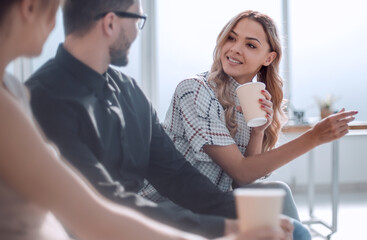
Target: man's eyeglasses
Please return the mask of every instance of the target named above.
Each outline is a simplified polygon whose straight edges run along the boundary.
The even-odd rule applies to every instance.
[[[98,20],[104,17],[109,13],[111,12],[113,13],[117,16],[123,18],[135,18],[139,19],[137,23],[137,25],[140,30],[144,27],[147,17],[146,15],[141,15],[133,13],[127,12],[110,11],[110,12],[107,12],[99,14],[94,17],[94,20]]]

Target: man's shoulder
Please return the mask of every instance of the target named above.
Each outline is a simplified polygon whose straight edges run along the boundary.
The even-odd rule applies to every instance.
[[[114,80],[118,85],[120,89],[124,89],[126,93],[127,93],[132,96],[139,97],[144,96],[145,99],[146,97],[144,93],[134,78],[121,72],[121,71],[115,68],[111,67],[109,67],[108,72]]]
[[[124,84],[136,86],[137,84],[134,78],[126,74],[125,74],[118,69],[117,69],[113,67],[109,67],[108,70],[108,72],[116,82]]]
[[[29,87],[36,87],[46,81],[49,81],[50,79],[54,79],[54,76],[59,76],[60,73],[63,73],[55,63],[55,59],[50,59],[35,72],[31,75],[31,77],[24,83]]]
[[[64,69],[58,64],[56,63],[55,59],[51,59],[38,69],[25,83],[31,93],[32,97],[39,95],[45,96],[46,95],[54,98],[73,95],[82,95],[83,90],[82,85],[75,81],[72,74]]]

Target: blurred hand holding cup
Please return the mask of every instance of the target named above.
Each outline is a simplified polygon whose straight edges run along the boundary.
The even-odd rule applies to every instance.
[[[285,191],[282,189],[257,189],[253,188],[249,189],[240,188],[234,190],[234,194],[235,198],[237,213],[239,226],[239,230],[242,232],[261,227],[268,226],[276,228],[279,228],[280,226],[279,218],[282,210],[283,203],[283,199],[285,195]]]
[[[261,109],[261,105],[259,102],[259,98],[265,99],[265,96],[261,92],[261,90],[265,90],[265,84],[261,82],[251,82],[244,84],[237,87],[236,91],[246,122],[249,127],[256,127],[264,125],[267,121],[266,116],[266,112]]]

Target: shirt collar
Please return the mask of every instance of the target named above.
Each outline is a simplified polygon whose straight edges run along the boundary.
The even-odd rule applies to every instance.
[[[103,88],[106,82],[105,74],[102,75],[97,72],[77,59],[72,55],[64,48],[62,44],[59,45],[56,55],[55,60],[74,76],[77,81],[84,85],[91,91],[97,94],[97,95],[102,94]]]
[[[242,84],[239,84],[233,77],[229,77],[229,80],[231,88],[234,88],[234,90]]]

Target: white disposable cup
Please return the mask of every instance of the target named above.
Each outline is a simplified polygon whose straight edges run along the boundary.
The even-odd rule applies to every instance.
[[[243,189],[239,188],[234,190],[239,227],[239,230],[242,232],[252,229],[260,227],[268,226],[276,228],[280,227],[279,217],[282,210],[283,200],[286,192],[282,189],[258,189],[254,188],[250,189]]]
[[[265,99],[265,96],[261,92],[261,90],[265,90],[265,84],[260,82],[250,82],[237,87],[236,91],[246,122],[249,127],[256,127],[264,125],[267,121],[266,116],[266,112],[261,108],[261,104],[259,103],[259,99]]]

